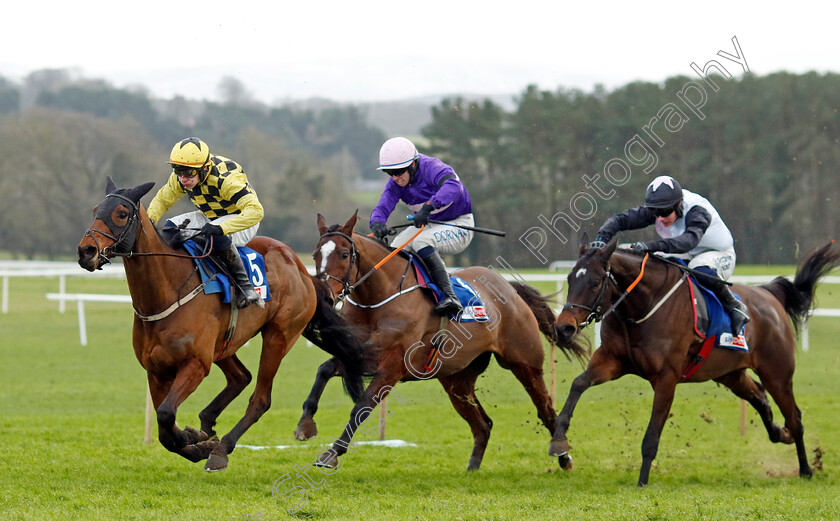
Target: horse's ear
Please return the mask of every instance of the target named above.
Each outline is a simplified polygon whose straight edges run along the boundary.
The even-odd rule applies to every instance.
[[[589,242],[588,235],[585,231],[581,237],[579,244],[579,255],[583,255],[589,247]]]
[[[155,183],[153,182],[148,182],[133,188],[126,190],[125,194],[128,198],[136,203],[140,201],[141,198],[149,192]]]
[[[358,215],[358,208],[342,228],[343,233],[348,235],[352,235],[355,226],[357,221]]]
[[[317,221],[316,219],[318,229],[320,234],[323,235],[328,232],[328,228],[326,224],[325,218],[319,212],[317,215]]]
[[[117,187],[114,182],[110,175],[106,177],[106,195],[108,195],[114,193],[117,189]]]

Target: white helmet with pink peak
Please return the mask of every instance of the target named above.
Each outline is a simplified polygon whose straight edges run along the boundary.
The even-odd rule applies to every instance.
[[[410,140],[404,137],[396,137],[387,140],[382,146],[379,153],[380,165],[377,170],[396,170],[403,169],[409,166],[419,155],[415,146]]]

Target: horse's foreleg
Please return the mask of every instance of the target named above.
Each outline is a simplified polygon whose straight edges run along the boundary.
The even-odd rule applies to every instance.
[[[171,383],[160,380],[152,374],[148,374],[149,388],[157,412],[158,432],[158,438],[162,445],[168,450],[179,454],[189,460],[195,462],[207,458],[209,451],[204,447],[195,444],[204,441],[194,429],[185,431],[180,430],[175,423],[177,411],[180,404],[194,391],[205,376],[205,370],[202,364],[196,359],[192,359],[182,366]]]
[[[675,388],[679,378],[678,373],[667,373],[651,380],[654,390],[654,396],[652,414],[642,442],[642,465],[639,477],[638,486],[645,486],[648,482],[651,465],[657,454],[661,433],[670,411],[674,396]]]
[[[315,381],[310,392],[303,405],[303,414],[299,421],[295,434],[295,439],[302,441],[309,440],[317,435],[317,428],[313,417],[317,410],[320,398],[328,382],[332,377],[337,375],[337,359],[334,357],[329,359],[318,367]]]
[[[229,433],[223,436],[219,444],[214,448],[205,465],[205,471],[218,471],[227,468],[228,456],[234,449],[240,437],[271,407],[271,393],[273,381],[282,360],[299,336],[300,332],[287,338],[285,332],[273,326],[263,329],[263,345],[256,382],[255,389],[249,400],[245,414]]]
[[[561,411],[555,421],[555,427],[549,450],[549,456],[558,457],[561,467],[567,470],[571,470],[571,459],[567,453],[571,449],[566,436],[574,410],[583,392],[593,385],[597,385],[617,378],[623,374],[620,363],[613,357],[605,353],[605,349],[597,349],[593,355],[585,371],[574,379],[568,396]]]
[[[201,421],[201,431],[212,437],[216,435],[214,428],[217,418],[221,413],[247,386],[251,380],[251,374],[238,358],[234,355],[218,361],[215,363],[222,371],[226,378],[226,386],[210,403],[207,407],[200,412],[199,417]]]
[[[319,454],[314,464],[321,467],[334,468],[342,464],[338,458],[347,452],[351,446],[354,451],[358,449],[358,445],[351,445],[353,437],[357,429],[364,424],[378,403],[383,401],[396,383],[400,381],[405,374],[405,369],[402,359],[396,360],[389,359],[385,356],[385,364],[380,364],[377,370],[377,375],[365,390],[361,398],[355,405],[351,411],[349,421],[340,437],[334,440],[331,447]]]

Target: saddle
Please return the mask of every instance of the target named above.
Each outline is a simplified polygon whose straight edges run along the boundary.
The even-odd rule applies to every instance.
[[[490,318],[480,297],[474,289],[465,281],[459,277],[450,274],[449,278],[451,285],[463,308],[463,312],[456,314],[450,315],[449,319],[461,322],[489,322]],[[403,250],[399,252],[409,259],[409,265],[413,267],[420,287],[430,293],[437,304],[447,296],[432,282],[425,264],[420,256],[413,252]]]

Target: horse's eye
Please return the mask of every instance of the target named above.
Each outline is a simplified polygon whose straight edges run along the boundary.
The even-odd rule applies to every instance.
[[[349,252],[342,252],[341,256],[343,260],[349,258],[350,254]]]
[[[589,282],[590,287],[595,288],[596,288],[601,285],[599,284],[602,283],[598,280],[593,278],[594,279],[590,279]]]
[[[129,214],[127,211],[123,210],[119,212],[118,217],[122,219],[127,219],[129,215]]]

